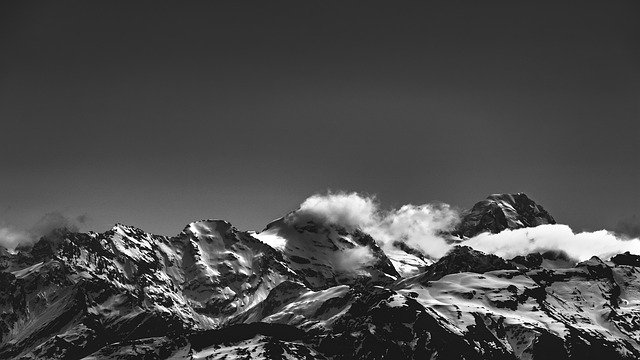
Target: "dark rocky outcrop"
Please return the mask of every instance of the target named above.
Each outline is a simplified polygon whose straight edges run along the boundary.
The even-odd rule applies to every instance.
[[[627,250],[627,252],[613,256],[610,260],[617,265],[627,265],[631,266],[640,267],[640,255],[637,255],[631,254]]]
[[[532,253],[525,256],[520,255],[513,258],[511,262],[525,266],[527,268],[536,268],[540,267],[543,261],[543,256],[539,253]]]
[[[475,204],[469,211],[464,214],[460,223],[453,232],[454,235],[461,237],[472,237],[483,232],[497,233],[506,229],[515,229],[527,227],[533,227],[544,224],[556,224],[555,220],[542,206],[537,204],[524,193],[519,193],[515,194],[495,194],[490,196],[486,199]]]
[[[496,270],[515,270],[516,266],[495,255],[482,253],[467,246],[463,246],[457,245],[449,253],[430,266],[421,274],[406,280],[411,281],[425,282],[438,280],[446,275],[465,272],[483,273]]]

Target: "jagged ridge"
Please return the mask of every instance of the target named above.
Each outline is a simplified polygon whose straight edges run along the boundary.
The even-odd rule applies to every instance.
[[[578,264],[558,253],[532,254],[507,260],[460,245],[433,264],[422,263],[419,273],[403,279],[390,259],[369,235],[330,224],[286,222],[286,217],[273,222],[261,233],[242,232],[222,220],[204,220],[189,224],[177,237],[154,236],[134,227],[119,224],[103,234],[62,232],[14,255],[0,250],[0,358],[99,359],[157,358],[161,359],[228,358],[276,359],[285,357],[312,359],[369,359],[429,357],[435,359],[580,359],[593,358],[634,359],[640,357],[640,269],[637,255],[621,254],[606,262],[596,258]],[[524,194],[492,196],[487,204],[473,208],[469,228],[487,230],[531,226],[554,219]],[[366,251],[374,260],[366,265],[343,263],[337,258],[352,251]],[[506,222],[496,222],[496,205],[505,216]],[[392,251],[413,252],[400,246]]]

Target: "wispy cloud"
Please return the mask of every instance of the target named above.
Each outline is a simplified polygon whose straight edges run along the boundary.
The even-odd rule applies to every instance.
[[[536,227],[511,230],[505,230],[497,234],[484,233],[466,241],[465,244],[481,251],[494,254],[506,258],[511,258],[518,255],[525,255],[532,252],[541,252],[549,250],[563,251],[571,257],[581,261],[586,260],[593,256],[597,256],[606,259],[613,255],[627,251],[640,255],[640,239],[626,239],[618,237],[615,233],[605,230],[575,233],[568,225],[541,225]]]
[[[44,214],[30,229],[21,229],[8,225],[0,226],[0,246],[10,249],[14,249],[19,245],[30,245],[34,243],[44,236],[51,236],[55,234],[57,230],[64,229],[68,231],[78,231],[78,226],[87,220],[87,215],[82,215],[71,218],[59,212],[55,211]]]
[[[8,249],[14,249],[18,244],[22,243],[31,242],[33,237],[31,233],[9,226],[0,226],[0,246],[4,247]]]
[[[405,205],[397,209],[382,209],[375,196],[364,195],[353,192],[330,192],[326,194],[316,194],[306,199],[300,206],[298,210],[290,215],[290,220],[303,222],[310,220],[322,224],[337,224],[349,230],[360,229],[369,234],[383,247],[391,246],[395,241],[405,242],[415,248],[422,250],[426,254],[435,258],[441,257],[449,250],[449,246],[440,233],[452,229],[459,220],[459,213],[447,204],[439,204]]]

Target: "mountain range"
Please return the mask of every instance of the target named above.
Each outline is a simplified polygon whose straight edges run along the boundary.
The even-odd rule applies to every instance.
[[[204,220],[190,223],[175,237],[155,235],[122,223],[103,233],[83,233],[60,229],[32,244],[11,250],[0,248],[0,359],[503,359],[640,359],[640,256],[628,253],[578,262],[560,251],[541,251],[506,259],[473,249],[464,243],[473,236],[557,223],[546,210],[523,193],[491,195],[465,212],[455,227],[440,234],[452,248],[438,259],[401,240],[387,246],[363,230],[297,216],[298,209],[270,223],[260,232],[239,230],[224,220]]]

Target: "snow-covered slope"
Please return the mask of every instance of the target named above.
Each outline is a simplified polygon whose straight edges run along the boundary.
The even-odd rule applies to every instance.
[[[224,221],[208,220],[189,224],[178,236],[170,238],[145,233],[139,229],[118,224],[103,234],[69,234],[57,244],[43,238],[33,249],[26,267],[12,272],[2,272],[4,301],[0,304],[2,311],[2,343],[0,357],[31,353],[36,358],[46,354],[61,356],[70,351],[83,353],[108,342],[217,327],[231,315],[253,306],[266,298],[272,288],[286,280],[298,280],[299,276],[286,266],[280,253],[244,232],[240,232]]]
[[[433,264],[434,260],[417,250],[412,248],[403,242],[397,242],[391,246],[386,248],[384,251],[394,267],[402,277],[408,277],[419,273],[425,270],[428,266]]]
[[[558,252],[535,253],[508,260],[458,245],[437,261],[401,244],[384,250],[365,232],[285,216],[269,224],[263,232],[242,232],[222,220],[204,220],[189,224],[174,237],[152,235],[136,228],[119,224],[104,233],[80,233],[62,232],[15,253],[0,250],[0,359],[318,359],[640,359],[640,256],[627,253],[603,260],[595,257],[580,264]],[[523,227],[554,220],[542,208],[519,195],[499,195],[474,208],[482,220],[470,228],[494,231],[492,226]],[[494,216],[500,210],[506,222]]]
[[[302,276],[307,284],[314,289],[320,289],[341,284],[351,284],[358,281],[365,281],[375,283],[389,283],[398,279],[399,275],[386,255],[370,236],[358,230],[351,232],[337,225],[323,225],[308,221],[301,223],[297,222],[292,216],[287,216],[270,223],[265,230],[252,235],[280,250],[288,266]]]

